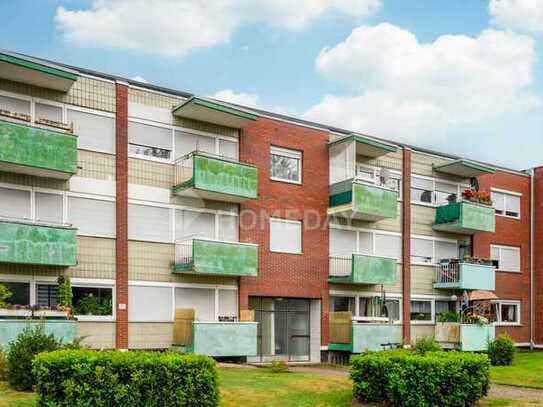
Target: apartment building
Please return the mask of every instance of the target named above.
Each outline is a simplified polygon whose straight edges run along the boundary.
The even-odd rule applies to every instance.
[[[278,358],[318,362],[326,352],[352,352],[436,335],[437,316],[479,299],[493,306],[492,335],[508,332],[521,347],[543,345],[543,257],[537,252],[543,243],[543,169],[516,171],[309,122],[1,50],[0,55],[0,281],[12,292],[11,307],[39,305],[53,309],[58,303],[58,276],[70,278],[77,335],[94,348],[147,349],[177,348],[218,357],[242,357],[255,362]],[[460,199],[464,190],[469,189],[491,193],[492,206]],[[492,259],[485,263],[473,258]]]

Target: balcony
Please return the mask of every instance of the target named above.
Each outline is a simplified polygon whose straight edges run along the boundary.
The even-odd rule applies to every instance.
[[[339,256],[330,256],[330,271],[329,282],[340,284],[367,284],[371,285],[380,284],[384,284],[391,285],[396,283],[397,275],[397,263],[396,259],[392,258],[359,254],[352,254],[351,257]]]
[[[490,265],[477,264],[453,261],[451,262],[442,262],[436,269],[436,279],[434,284],[434,288],[439,289],[480,290],[491,291],[495,291],[495,267]]]
[[[435,222],[433,226],[434,230],[452,233],[471,235],[480,232],[495,232],[495,212],[492,206],[465,201],[447,204],[436,208]]]
[[[0,171],[31,175],[50,178],[67,179],[76,173],[77,167],[77,137],[67,132],[56,131],[33,126],[29,124],[22,124],[0,118]]]
[[[328,350],[355,353],[361,353],[365,351],[378,351],[392,347],[396,344],[401,344],[402,340],[402,326],[398,324],[382,323],[360,323],[352,320],[352,315],[348,312],[334,312],[329,315],[330,320],[329,325],[330,332],[329,333],[330,342],[328,346]]]
[[[228,242],[196,238],[176,243],[176,248],[175,261],[172,267],[174,273],[183,273],[209,275],[230,276],[256,276],[258,272],[258,245],[254,244],[234,242]]]
[[[257,330],[258,324],[255,322],[195,322],[193,324],[193,338],[192,351],[196,354],[202,354],[214,357],[236,357],[257,356]]]
[[[398,215],[398,193],[391,189],[384,187],[361,182],[355,179],[349,179],[330,186],[330,192],[328,214],[368,221],[377,221],[385,219],[395,219]]]
[[[0,263],[10,263],[36,265],[59,266],[72,266],[76,265],[76,229],[62,226],[47,226],[10,221],[0,220]]]
[[[182,157],[175,162],[175,184],[172,190],[174,194],[196,198],[239,203],[251,199],[256,199],[258,190],[258,171],[256,167],[229,159],[198,152],[194,152],[186,156]]]
[[[487,351],[489,341],[493,340],[495,336],[495,325],[489,325],[467,324],[447,322],[443,323],[438,322],[435,326],[435,340],[441,344],[445,348],[453,348],[465,351]]]

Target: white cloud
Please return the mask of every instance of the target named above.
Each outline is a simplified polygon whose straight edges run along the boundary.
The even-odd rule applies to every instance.
[[[143,83],[148,83],[148,81],[144,78],[142,76],[136,75],[136,76],[129,78],[132,80],[137,81]]]
[[[353,30],[349,37],[334,47],[322,50],[316,60],[316,68],[322,75],[349,88],[355,96],[326,96],[304,114],[304,118],[405,141],[424,138],[431,139],[445,135],[451,126],[484,121],[512,111],[523,111],[540,103],[540,98],[529,90],[532,79],[535,58],[534,41],[530,37],[504,31],[486,30],[474,38],[463,35],[443,35],[431,43],[420,43],[412,33],[387,23],[371,27],[363,26]]]
[[[214,45],[228,41],[233,31],[239,26],[249,23],[264,23],[294,30],[301,29],[317,18],[330,11],[336,11],[355,17],[365,16],[374,13],[380,6],[380,0],[213,0],[155,0],[151,2],[147,0],[94,0],[90,8],[82,10],[68,10],[63,7],[58,7],[55,20],[67,39],[77,44],[87,44],[111,48],[122,48],[155,53],[169,57],[182,56],[192,49]]]
[[[223,101],[248,107],[259,108],[263,108],[260,106],[258,101],[259,97],[257,94],[249,93],[237,93],[230,89],[226,89],[215,92],[215,94],[211,96],[212,98]]]
[[[492,23],[496,25],[512,29],[517,31],[530,32],[543,32],[543,1],[539,0],[490,0],[489,5],[489,12],[492,17]]]

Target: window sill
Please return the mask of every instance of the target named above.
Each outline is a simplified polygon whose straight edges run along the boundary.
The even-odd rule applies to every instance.
[[[509,273],[516,274],[520,274],[518,275],[522,274],[521,270],[505,270],[497,269],[494,271],[498,272]]]
[[[272,181],[279,182],[296,185],[302,185],[302,181],[296,181],[288,180],[277,178],[270,177],[271,182]]]
[[[427,326],[434,325],[435,325],[435,321],[410,321],[411,325]]]
[[[520,327],[523,325],[520,323],[513,323],[501,322],[499,323],[497,322],[493,324],[497,327]]]
[[[113,316],[108,316],[88,315],[74,315],[74,316],[78,321],[83,322],[115,322],[115,317]]]
[[[414,205],[426,207],[432,208],[436,208],[438,205],[430,203],[421,202],[417,201],[411,201],[411,204]]]
[[[271,253],[284,254],[299,255],[303,255],[303,252],[291,252],[281,251],[269,249],[269,250]]]
[[[516,220],[520,221],[521,220],[521,216],[516,217],[514,216],[507,215],[501,214],[496,213],[495,216],[509,219]]]

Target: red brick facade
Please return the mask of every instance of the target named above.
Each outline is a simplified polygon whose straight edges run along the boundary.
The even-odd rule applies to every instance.
[[[480,190],[490,192],[491,188],[495,188],[507,191],[521,193],[521,219],[514,219],[496,215],[496,228],[495,233],[479,233],[473,236],[473,252],[475,257],[490,258],[490,244],[520,247],[521,267],[521,273],[496,271],[496,295],[502,300],[521,300],[521,326],[507,327],[497,327],[496,334],[509,333],[517,343],[530,343],[530,195],[531,191],[530,182],[530,177],[498,171],[494,174],[479,177]]]
[[[534,305],[535,322],[534,326],[535,330],[534,340],[536,344],[543,346],[543,250],[543,167],[539,167],[535,169],[534,180],[534,218],[535,223],[534,238]]]
[[[116,315],[116,348],[121,349],[128,349],[128,218],[128,105],[128,89],[127,85],[116,83],[116,119],[116,302],[117,306]]]
[[[327,343],[328,329],[328,280],[329,259],[327,216],[329,185],[328,144],[328,133],[277,121],[261,118],[254,124],[244,130],[240,138],[240,161],[256,165],[259,170],[259,199],[241,204],[240,231],[240,241],[257,243],[259,247],[259,277],[243,277],[240,281],[240,309],[248,309],[248,296],[271,296],[321,299],[322,316],[321,321],[322,343]],[[302,254],[270,253],[269,228],[269,216],[302,221]],[[303,160],[301,185],[270,180],[270,146],[276,146],[301,151]]]

